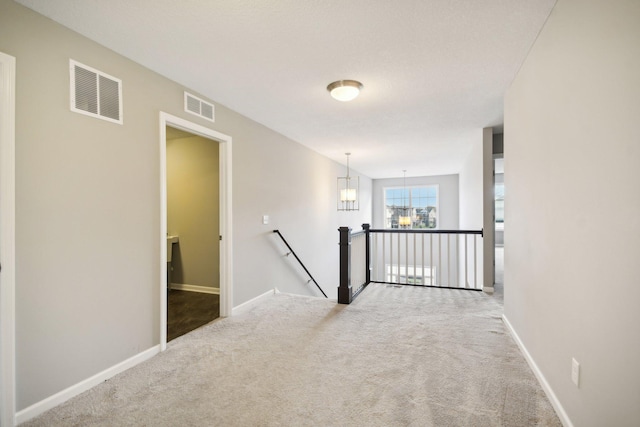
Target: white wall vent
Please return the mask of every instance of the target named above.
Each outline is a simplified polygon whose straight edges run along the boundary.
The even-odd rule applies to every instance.
[[[203,100],[187,92],[184,92],[184,105],[185,111],[196,115],[213,122],[215,121],[215,114],[214,105]]]
[[[107,74],[82,64],[74,60],[70,60],[70,105],[71,111],[87,115],[116,123],[123,124],[122,103],[122,81]]]

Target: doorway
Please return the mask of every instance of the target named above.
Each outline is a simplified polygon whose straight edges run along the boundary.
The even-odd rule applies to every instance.
[[[173,246],[180,246],[180,238],[178,234],[176,244],[169,243],[167,237],[169,231],[176,231],[168,229],[168,213],[167,204],[168,200],[167,177],[167,127],[171,133],[175,130],[185,132],[189,135],[204,138],[207,143],[217,144],[218,149],[219,179],[219,209],[219,219],[218,262],[219,270],[219,316],[224,317],[231,315],[232,299],[232,230],[231,215],[232,211],[231,200],[231,137],[163,112],[160,115],[160,169],[161,201],[160,208],[161,212],[160,229],[161,246],[160,297],[160,338],[161,350],[166,350],[167,335],[168,292],[169,278],[171,272],[168,268],[168,255],[179,257],[183,254]],[[190,294],[196,288],[204,288],[199,284],[187,284],[186,289],[190,289]],[[169,253],[169,244],[173,249]]]
[[[166,132],[167,193],[167,284],[167,341],[170,341],[212,321],[219,316],[219,234],[219,143],[167,125]]]

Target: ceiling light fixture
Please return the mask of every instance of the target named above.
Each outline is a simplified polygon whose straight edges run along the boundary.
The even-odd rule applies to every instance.
[[[337,184],[338,193],[337,210],[340,211],[359,211],[359,206],[358,196],[359,188],[359,176],[353,177],[350,176],[349,159],[350,153],[345,153],[347,157],[347,172],[346,177],[337,177]]]
[[[358,96],[360,91],[363,87],[362,83],[354,80],[340,80],[332,83],[327,86],[327,90],[328,90],[333,98],[340,101],[345,102],[350,101],[354,99]]]

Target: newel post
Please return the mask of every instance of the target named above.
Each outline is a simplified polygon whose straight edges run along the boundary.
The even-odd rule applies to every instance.
[[[349,304],[352,300],[351,275],[351,229],[348,227],[339,227],[339,233],[340,237],[339,241],[340,255],[340,280],[338,290],[338,303],[343,304]]]

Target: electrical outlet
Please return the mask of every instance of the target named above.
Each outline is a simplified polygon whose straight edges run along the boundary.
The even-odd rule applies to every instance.
[[[578,387],[579,387],[580,372],[580,365],[576,359],[572,357],[572,364],[571,377],[574,384]]]
[[[269,222],[269,216],[267,215],[263,215],[262,219],[262,223],[265,225],[267,225]]]

